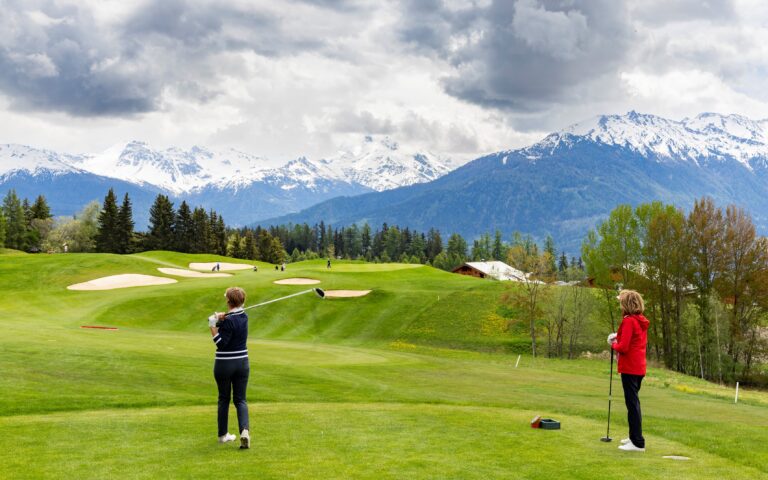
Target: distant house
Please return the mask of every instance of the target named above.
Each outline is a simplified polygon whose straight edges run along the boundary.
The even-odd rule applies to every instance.
[[[508,265],[500,261],[486,261],[484,262],[467,262],[454,269],[453,273],[472,276],[480,278],[488,278],[505,281],[524,281],[526,277],[523,272]]]

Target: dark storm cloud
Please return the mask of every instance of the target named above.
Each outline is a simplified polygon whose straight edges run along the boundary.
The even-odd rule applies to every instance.
[[[623,3],[612,0],[574,1],[497,0],[485,7],[474,7],[464,11],[452,11],[443,2],[435,1],[428,9],[420,2],[406,3],[408,15],[401,30],[401,38],[415,48],[428,49],[455,65],[455,71],[443,79],[445,92],[469,102],[509,110],[538,110],[554,102],[574,101],[584,94],[585,85],[600,81],[606,76],[618,77],[618,70],[632,45],[633,33]]]
[[[279,56],[323,48],[325,40],[308,37],[300,31],[284,31],[281,27],[281,19],[256,7],[237,7],[222,3],[167,0],[152,2],[113,25],[99,25],[86,6],[62,6],[46,1],[21,2],[7,0],[0,21],[0,89],[10,100],[14,108],[24,110],[60,111],[79,116],[128,115],[161,109],[164,91],[175,91],[183,98],[195,98],[202,102],[217,95],[216,77],[224,67],[229,73],[237,72],[238,66],[229,64],[218,56],[233,52],[252,51],[264,56]],[[328,6],[345,7],[346,2],[327,2]]]

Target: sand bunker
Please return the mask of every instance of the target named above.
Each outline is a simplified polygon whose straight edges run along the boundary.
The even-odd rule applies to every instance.
[[[372,290],[325,290],[325,297],[334,298],[362,297],[370,293]]]
[[[72,290],[106,290],[133,287],[159,285],[177,283],[177,280],[163,277],[139,274],[123,274],[99,278],[89,281],[68,286],[67,289]]]
[[[307,278],[289,278],[275,281],[272,283],[283,285],[309,285],[322,283],[319,280]]]
[[[220,270],[224,271],[228,271],[245,270],[253,269],[253,265],[247,264],[235,263],[213,262],[206,263],[190,263],[189,268],[194,270],[211,271],[217,263],[220,265]]]
[[[176,276],[194,278],[209,278],[226,277],[230,277],[232,274],[222,273],[204,273],[196,271],[182,269],[172,268],[167,268],[161,267],[157,269],[162,273]]]

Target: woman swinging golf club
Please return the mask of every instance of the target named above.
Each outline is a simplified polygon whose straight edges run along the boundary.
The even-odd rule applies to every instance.
[[[638,292],[631,290],[622,290],[617,297],[622,309],[623,317],[617,333],[611,333],[608,337],[608,342],[611,347],[618,355],[618,371],[621,375],[626,407],[628,411],[629,438],[622,440],[619,449],[626,451],[645,452],[645,442],[642,432],[642,424],[641,407],[638,394],[644,377],[646,373],[646,356],[647,334],[649,322],[643,315],[644,307],[643,299]]]
[[[244,290],[238,287],[227,288],[225,295],[228,307],[228,313],[214,313],[208,320],[213,342],[217,348],[215,356],[214,375],[218,388],[218,442],[223,443],[233,441],[237,438],[228,432],[228,416],[231,393],[234,398],[240,433],[240,449],[250,448],[249,421],[246,392],[250,369],[247,350],[248,324],[248,317],[243,308],[246,296]]]

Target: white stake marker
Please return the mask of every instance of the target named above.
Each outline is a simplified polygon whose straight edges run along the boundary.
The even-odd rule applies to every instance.
[[[516,360],[515,368],[517,368],[520,361],[521,355],[518,355],[517,362]]]
[[[734,402],[735,404],[738,403],[739,386],[739,382],[736,382],[735,400]]]

